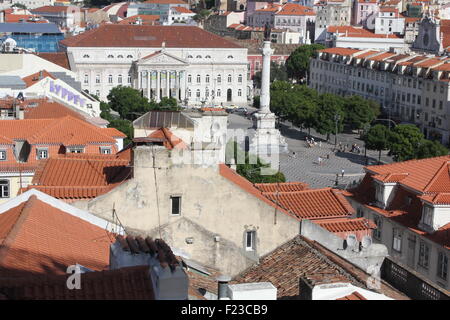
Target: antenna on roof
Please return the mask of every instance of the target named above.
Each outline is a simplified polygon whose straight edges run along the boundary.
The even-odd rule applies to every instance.
[[[362,238],[361,245],[364,248],[368,248],[372,243],[372,238],[370,236],[366,235]]]

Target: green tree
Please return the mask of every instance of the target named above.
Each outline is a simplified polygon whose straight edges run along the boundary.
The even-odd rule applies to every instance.
[[[269,183],[284,182],[286,181],[285,177],[283,173],[279,171],[270,169],[270,165],[263,162],[260,158],[255,155],[251,154],[240,149],[236,141],[230,141],[226,147],[226,153],[227,163],[232,158],[236,164],[236,172],[248,180],[253,183]],[[261,169],[265,168],[269,171],[273,171],[273,174],[270,175],[261,173]]]
[[[260,106],[260,96],[254,96],[253,99],[253,107],[255,108],[259,108]]]
[[[108,125],[108,127],[116,128],[118,130],[122,132],[128,136],[124,140],[124,146],[128,145],[132,140],[133,138],[134,131],[133,126],[131,121],[124,119],[112,119]]]
[[[204,23],[211,13],[211,11],[206,9],[201,9],[200,11],[193,16],[193,20],[194,20],[201,24],[205,24]]]
[[[26,10],[27,8],[24,4],[16,3],[14,4],[10,7],[21,9]]]
[[[417,159],[421,159],[440,156],[447,155],[449,151],[446,147],[437,141],[432,141],[424,139],[423,139],[420,144],[416,152],[416,157]]]
[[[296,80],[300,82],[304,79],[308,79],[310,63],[310,60],[318,50],[325,49],[324,45],[316,44],[312,44],[310,45],[303,45],[299,47],[292,53],[286,61],[286,69],[289,77]]]
[[[416,158],[416,153],[424,137],[419,128],[413,125],[400,124],[395,127],[390,133],[388,138],[388,142],[389,152],[393,157],[395,161],[403,161],[412,159]]]
[[[143,97],[140,91],[130,87],[118,86],[111,89],[111,90],[107,97],[109,102],[109,106],[112,110],[117,111],[120,115],[122,119],[134,120],[151,109],[156,107],[148,102],[147,98]]]
[[[178,107],[178,103],[176,99],[172,97],[162,97],[160,102],[158,103],[156,108],[151,108],[154,109],[167,110],[171,110],[175,111],[179,109]]]
[[[371,100],[368,100],[356,95],[344,98],[344,102],[343,109],[345,113],[345,118],[344,122],[351,130],[358,129],[362,129],[366,124],[370,124],[380,113],[380,109],[379,104]]]
[[[327,135],[327,142],[329,139],[331,133],[336,134],[336,121],[337,123],[337,133],[342,132],[343,128],[343,122],[345,118],[343,110],[343,99],[339,96],[331,94],[326,93],[319,96],[317,108],[316,119],[314,124],[314,128],[318,133]],[[338,116],[338,121],[335,120],[335,116]]]
[[[365,134],[364,138],[367,149],[379,151],[379,155],[378,160],[379,162],[381,159],[381,151],[388,149],[388,144],[389,130],[383,125],[379,124],[370,128],[368,132]]]

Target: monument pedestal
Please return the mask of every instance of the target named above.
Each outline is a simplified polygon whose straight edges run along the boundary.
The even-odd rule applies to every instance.
[[[254,121],[255,135],[253,139],[251,147],[252,151],[256,154],[261,158],[265,160],[275,154],[284,153],[288,153],[288,147],[286,142],[284,138],[276,127],[276,118],[275,114],[271,113],[254,113]]]

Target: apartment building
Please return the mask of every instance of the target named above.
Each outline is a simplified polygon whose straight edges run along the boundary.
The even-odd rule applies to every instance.
[[[448,172],[450,161],[450,156],[443,156],[428,159],[414,160],[384,165],[365,167],[366,175],[357,188],[349,191],[348,198],[357,212],[356,216],[372,219],[378,225],[373,235],[375,242],[384,244],[389,249],[389,257],[385,260],[382,270],[382,278],[414,299],[449,299],[450,219],[448,214],[450,206],[448,194],[450,183]]]
[[[320,51],[312,61],[310,68],[310,87],[315,89],[322,93],[332,93],[342,95],[359,95],[365,98],[378,101],[385,113],[402,121],[417,125],[427,138],[437,140],[444,144],[449,144],[450,120],[448,116],[450,104],[450,61],[448,57],[414,54],[401,54],[393,52],[370,50],[360,50],[344,48],[328,48]]]

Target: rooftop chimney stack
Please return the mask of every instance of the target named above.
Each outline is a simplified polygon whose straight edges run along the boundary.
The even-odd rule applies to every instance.
[[[231,277],[227,275],[221,275],[217,278],[218,284],[218,300],[229,300],[228,294],[227,293],[228,287],[228,283],[231,279]]]

